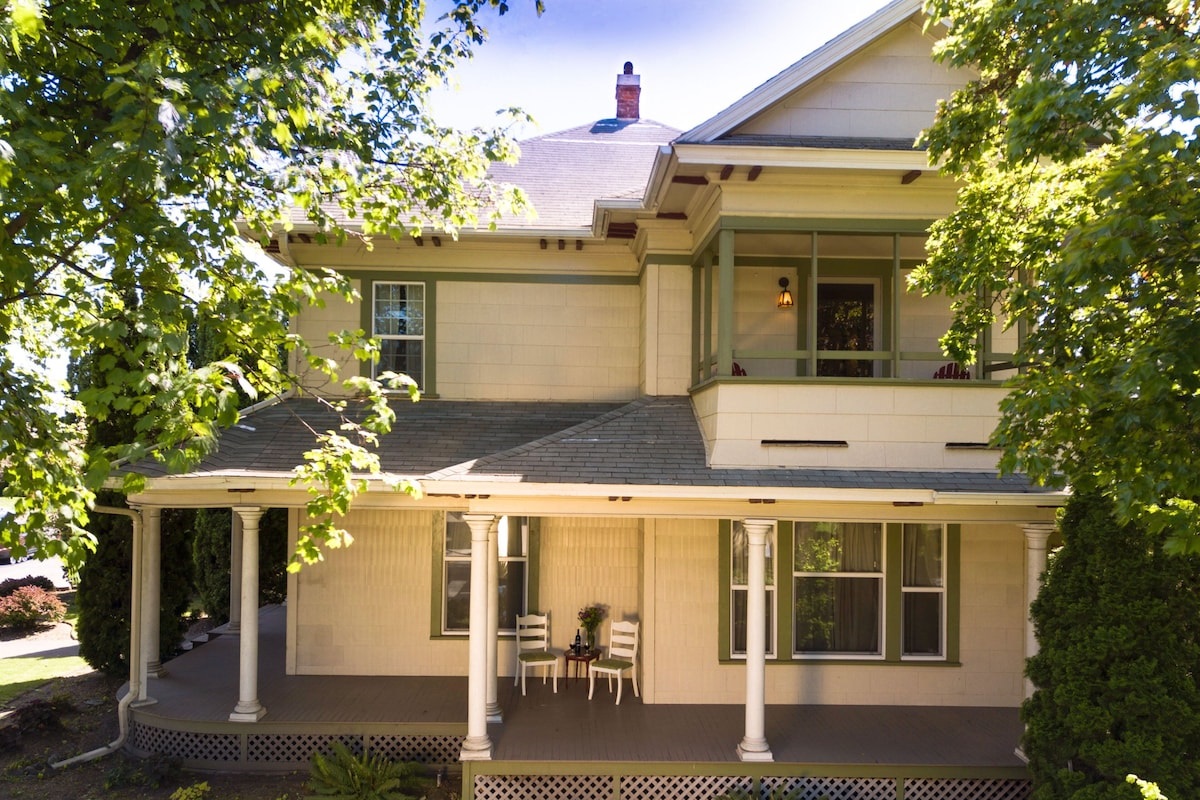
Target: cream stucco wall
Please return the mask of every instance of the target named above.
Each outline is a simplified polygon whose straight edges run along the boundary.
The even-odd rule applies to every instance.
[[[880,137],[915,139],[918,133],[930,124],[939,99],[946,98],[969,79],[964,71],[952,71],[932,60],[929,54],[933,39],[924,35],[914,22],[899,28],[835,67],[739,129],[737,133],[825,136]]]
[[[430,616],[432,584],[431,551],[436,514],[432,512],[401,512],[378,510],[353,510],[342,523],[355,539],[350,547],[326,551],[324,562],[302,568],[289,588],[289,626],[294,634],[289,643],[289,672],[296,674],[349,675],[466,675],[468,659],[466,638],[430,639]]]
[[[993,450],[947,450],[947,443],[986,443],[998,419],[998,404],[1005,391],[1002,387],[950,380],[929,386],[863,382],[859,383],[787,385],[713,383],[692,395],[712,467],[842,467],[931,469],[994,469],[997,457]],[[765,446],[763,440],[847,441],[847,446]]]
[[[1016,525],[962,525],[960,664],[875,664],[767,663],[766,703],[770,704],[870,704],[891,705],[1018,706],[1023,696],[1023,536]],[[719,664],[719,550],[716,521],[656,520],[649,546],[655,565],[655,615],[651,622],[655,636],[647,644],[653,656],[653,673],[643,680],[653,688],[654,703],[743,703],[745,699],[745,670],[741,664]]]
[[[444,282],[438,284],[437,331],[437,391],[442,398],[478,400],[622,401],[637,397],[639,382],[639,288],[631,285],[536,283]]]
[[[329,343],[329,333],[344,330],[354,330],[360,327],[358,303],[346,301],[339,296],[329,293],[322,293],[319,297],[323,305],[309,305],[292,320],[291,330],[308,342],[317,356],[334,361],[339,376],[354,376],[359,374],[359,365],[351,352]],[[313,369],[294,352],[291,356],[293,369],[299,377],[301,385],[306,390],[319,392],[325,395],[341,396],[345,391],[323,373]],[[355,290],[361,292],[361,281],[353,280],[352,284]]]
[[[643,621],[639,604],[641,580],[640,566],[641,524],[637,518],[542,518],[541,523],[539,570],[539,611],[551,611],[552,645],[561,650],[572,642],[578,627],[577,611],[596,602],[608,606],[608,617],[599,630],[602,643],[606,640],[608,625],[612,620]]]
[[[685,394],[690,384],[691,337],[691,268],[683,265],[647,264],[641,285],[640,319],[641,323],[640,351],[641,389],[642,394],[656,396]]]

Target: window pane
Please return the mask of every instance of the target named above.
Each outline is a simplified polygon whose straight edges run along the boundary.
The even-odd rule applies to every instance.
[[[731,550],[731,584],[738,586],[744,586],[748,584],[748,565],[749,541],[743,524],[739,521],[734,521],[732,525]],[[775,530],[773,529],[767,534],[765,554],[765,585],[774,586],[775,568]]]
[[[903,529],[903,585],[907,587],[940,587],[942,583],[942,526],[938,524],[904,524]]]
[[[822,573],[839,572],[880,572],[882,561],[882,526],[878,523],[802,522],[797,524],[794,545],[794,572]]]
[[[445,629],[449,631],[469,631],[470,609],[470,562],[446,561],[445,566],[446,583],[445,588]]]
[[[471,534],[470,527],[463,519],[463,515],[458,512],[449,512],[446,516],[445,551],[447,557],[469,557],[471,553]]]
[[[424,344],[423,340],[384,339],[380,342],[381,348],[377,372],[391,371],[408,375],[420,384],[423,379],[423,356]]]
[[[419,284],[376,283],[373,313],[374,334],[382,336],[406,335],[415,336],[424,336],[424,286]]]
[[[740,655],[745,655],[746,651],[747,610],[748,592],[744,589],[735,589],[732,593],[732,599],[731,654]],[[775,603],[775,595],[774,591],[767,591],[766,596],[765,633],[766,651],[769,656],[774,654],[774,638],[775,623],[774,619]]]
[[[795,582],[794,637],[796,651],[807,653],[838,653],[877,654],[881,652],[880,636],[881,614],[881,578],[821,577],[798,577]]]
[[[510,630],[515,629],[517,616],[525,613],[525,599],[524,594],[526,566],[525,562],[500,562],[499,567],[498,605],[499,613],[498,627],[502,630]]]
[[[528,526],[526,517],[502,517],[498,525],[498,552],[500,558],[515,557],[525,557],[527,553],[527,536]]]
[[[941,592],[906,592],[903,597],[903,655],[941,655],[941,624],[942,612],[941,608],[943,595]]]

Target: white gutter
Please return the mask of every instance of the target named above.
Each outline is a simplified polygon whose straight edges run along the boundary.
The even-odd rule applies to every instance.
[[[129,731],[129,707],[140,693],[142,684],[141,641],[141,579],[142,517],[140,511],[106,506],[96,506],[93,511],[100,513],[130,517],[132,524],[132,564],[130,630],[130,674],[128,691],[121,699],[118,706],[119,734],[116,740],[106,746],[51,764],[51,768],[58,769],[111,754],[124,747]]]

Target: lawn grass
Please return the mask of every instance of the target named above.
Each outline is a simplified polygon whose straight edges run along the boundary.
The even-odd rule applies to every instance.
[[[75,656],[41,657],[34,655],[3,658],[0,662],[0,705],[4,705],[14,698],[55,678],[82,674],[92,670],[82,658]]]

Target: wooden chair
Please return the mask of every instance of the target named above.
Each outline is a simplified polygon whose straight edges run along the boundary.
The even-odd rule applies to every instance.
[[[541,667],[544,685],[549,670],[553,671],[553,690],[557,694],[558,666],[558,656],[548,650],[549,636],[549,613],[542,615],[531,614],[517,617],[516,623],[517,671],[514,675],[514,687],[520,679],[522,695],[526,695],[526,685],[525,678],[527,669]]]
[[[970,379],[970,371],[955,362],[945,364],[934,373],[933,378],[940,380],[965,380]]]
[[[609,689],[611,694],[613,676],[617,679],[616,705],[620,703],[623,682],[622,672],[629,670],[635,697],[640,697],[638,684],[636,663],[639,640],[639,629],[640,623],[622,621],[610,623],[608,654],[589,664],[589,701],[593,697],[596,673],[600,673],[608,675]]]

